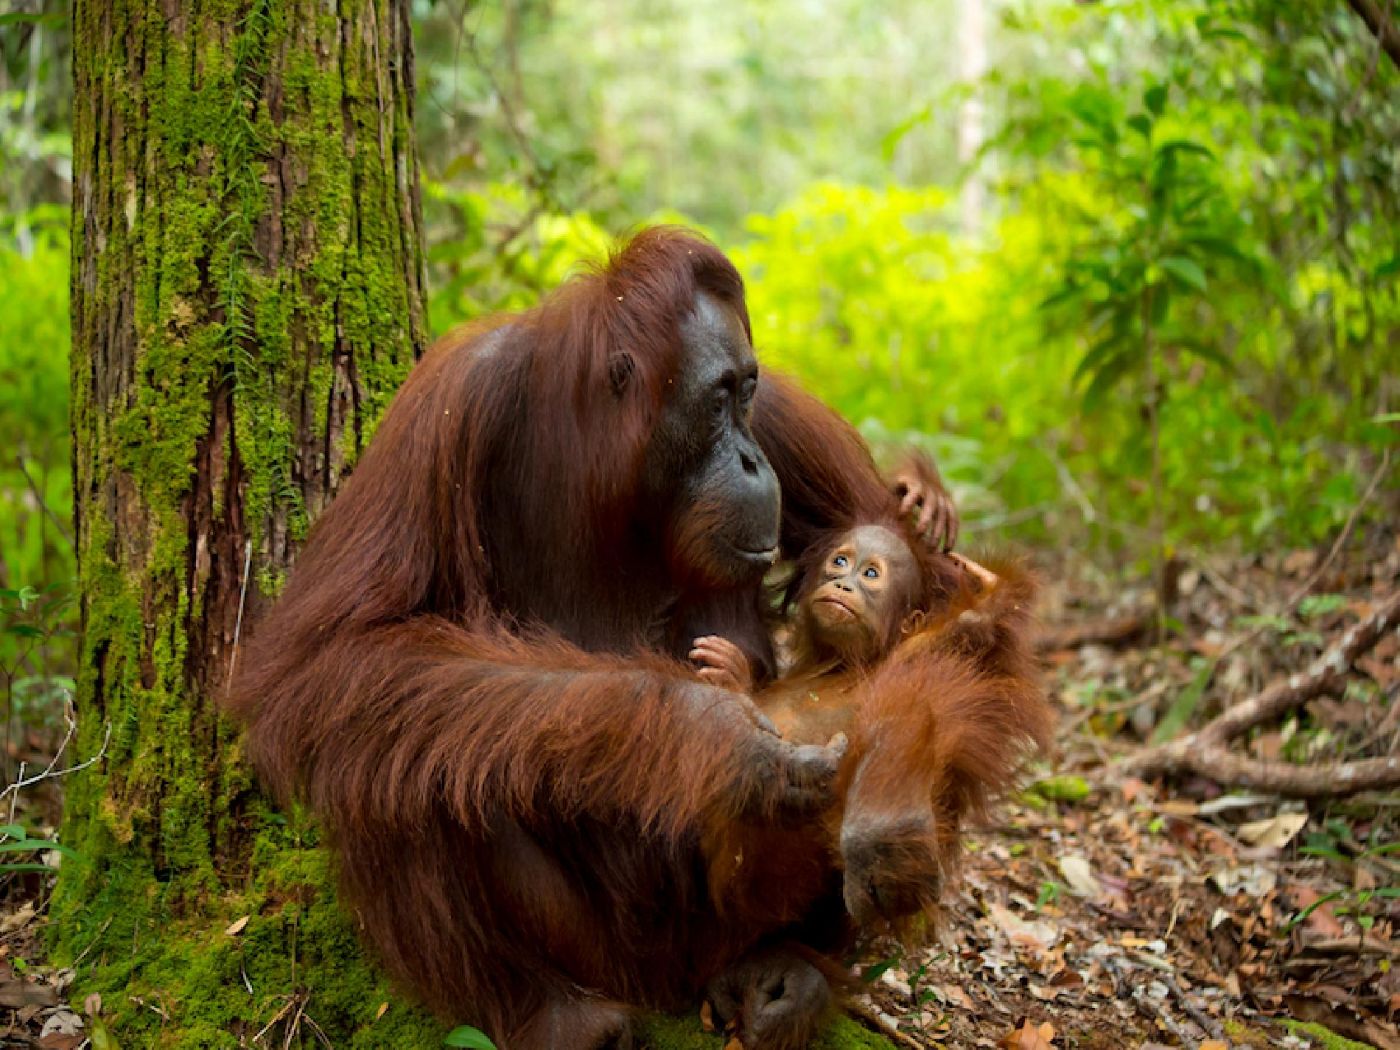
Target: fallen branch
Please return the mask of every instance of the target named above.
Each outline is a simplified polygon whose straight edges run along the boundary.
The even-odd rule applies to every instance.
[[[1074,649],[1093,644],[1106,645],[1125,645],[1140,637],[1148,625],[1151,616],[1143,613],[1133,613],[1111,619],[1044,629],[1039,632],[1035,640],[1037,651],[1050,652]]]
[[[1117,765],[1116,772],[1142,779],[1188,771],[1233,785],[1253,787],[1302,798],[1326,797],[1400,786],[1400,756],[1309,766],[1254,760],[1231,753],[1227,745],[1248,730],[1273,719],[1342,684],[1353,662],[1376,644],[1400,619],[1400,591],[1382,600],[1370,616],[1349,628],[1338,643],[1317,659],[1304,672],[1275,683],[1251,699],[1231,707],[1201,729],[1169,743],[1147,749]]]

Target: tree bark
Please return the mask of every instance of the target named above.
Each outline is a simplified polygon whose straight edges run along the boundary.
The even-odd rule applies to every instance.
[[[59,955],[78,959],[78,990],[99,990],[127,1024],[123,1045],[141,1045],[156,1030],[163,1045],[237,1045],[239,1025],[330,1023],[334,996],[309,985],[316,955],[354,954],[333,917],[305,825],[270,816],[239,761],[238,734],[217,710],[244,627],[262,596],[274,592],[306,530],[367,441],[376,419],[425,343],[424,262],[412,117],[414,78],[408,0],[202,0],[77,0],[74,9],[72,364],[73,464],[82,639],[78,696],[80,759],[106,748],[101,760],[70,782],[62,837],[82,855],[63,870],[54,906]],[[234,912],[255,917],[239,937],[222,933]],[[335,946],[316,947],[307,924],[315,919]]]
[[[1371,32],[1396,68],[1400,70],[1400,28],[1391,14],[1384,6],[1385,0],[1348,0],[1349,5]]]
[[[964,233],[975,236],[980,232],[985,208],[984,176],[974,168],[984,137],[984,118],[981,81],[987,70],[987,14],[984,0],[956,0],[956,19],[959,56],[959,77],[970,94],[960,107],[957,119],[957,137],[958,159],[964,173],[964,180],[960,194],[961,225]]]

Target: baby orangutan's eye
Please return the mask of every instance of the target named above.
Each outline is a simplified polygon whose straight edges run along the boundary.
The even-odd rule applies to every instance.
[[[832,562],[833,566],[845,569],[849,563],[848,558],[844,555],[837,555],[833,557]]]
[[[880,574],[878,569],[873,566],[865,568],[863,575],[867,578],[872,580],[878,578]]]

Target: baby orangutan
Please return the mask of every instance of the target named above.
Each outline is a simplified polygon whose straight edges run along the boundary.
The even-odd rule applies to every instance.
[[[827,553],[819,575],[798,597],[793,622],[791,674],[813,674],[865,666],[887,653],[901,637],[919,591],[920,569],[906,541],[891,529],[882,525],[861,525],[845,532]],[[714,685],[745,693],[753,688],[753,676],[743,651],[728,639],[712,635],[696,639],[690,657],[699,667],[698,676]]]
[[[819,567],[799,577],[793,618],[790,666],[784,678],[810,678],[841,671],[854,671],[871,666],[922,623],[927,611],[919,606],[926,597],[928,572],[921,566],[904,537],[886,525],[866,524],[846,530],[827,551]],[[749,664],[741,648],[726,638],[712,635],[696,638],[689,656],[698,666],[698,676],[712,684],[743,693],[751,692],[754,682]],[[971,572],[984,586],[996,578],[979,566],[950,553],[941,557],[955,567]],[[950,589],[945,581],[940,589]]]
[[[956,862],[960,826],[1011,785],[1016,760],[1028,744],[1045,742],[1049,727],[1029,639],[1035,580],[1015,561],[1000,561],[993,570],[953,554],[920,557],[897,530],[869,523],[843,532],[815,559],[799,567],[790,592],[793,659],[787,674],[754,692],[753,703],[783,736],[794,743],[825,742],[838,733],[849,736],[824,843],[807,844],[807,850],[827,849],[839,858],[846,911],[858,925],[915,914],[935,904]],[[826,869],[797,843],[766,850],[741,826],[716,826],[712,885],[743,901],[740,909],[762,910],[773,885],[816,878]],[[705,680],[746,694],[752,687],[749,667],[738,647],[722,637],[697,638],[691,654]]]

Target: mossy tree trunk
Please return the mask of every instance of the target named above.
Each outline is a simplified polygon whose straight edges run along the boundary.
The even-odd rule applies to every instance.
[[[345,1031],[373,1024],[383,994],[326,890],[325,863],[309,824],[272,815],[251,785],[234,729],[216,704],[239,653],[240,624],[277,585],[307,528],[368,439],[376,418],[425,343],[421,226],[412,119],[413,67],[408,0],[77,0],[75,10],[72,423],[82,629],[78,757],[103,756],[70,782],[63,838],[82,855],[64,868],[53,910],[59,957],[76,961],[78,988],[102,991],[121,1045],[237,1045],[277,1015],[276,1037],[310,1038],[313,1020]],[[365,1045],[403,1044],[387,1019]],[[243,914],[252,918],[236,935],[224,930]]]

